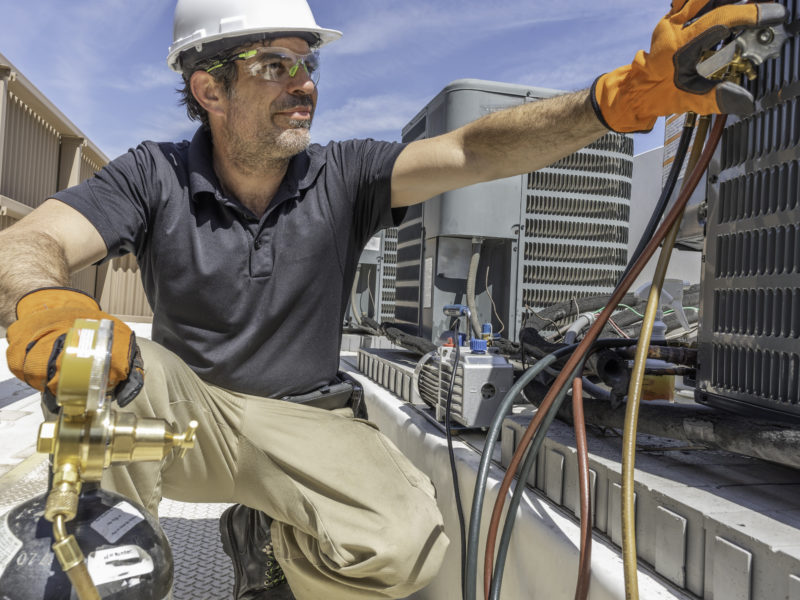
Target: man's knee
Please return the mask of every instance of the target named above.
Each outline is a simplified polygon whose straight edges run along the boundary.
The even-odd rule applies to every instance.
[[[441,515],[434,502],[425,506],[418,506],[413,518],[398,519],[385,530],[385,545],[379,562],[384,563],[380,569],[387,592],[393,597],[403,598],[428,585],[440,570],[449,541],[445,533]]]

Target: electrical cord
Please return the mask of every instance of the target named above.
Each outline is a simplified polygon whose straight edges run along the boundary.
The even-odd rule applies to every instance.
[[[489,281],[489,277],[490,267],[488,264],[485,273],[485,289],[488,297],[492,306],[493,314],[500,324],[500,328],[495,333],[498,335],[504,331],[505,327],[504,323],[499,314],[494,300],[490,290]]]
[[[666,182],[652,214],[634,251],[631,255],[625,269],[619,278],[620,282],[625,278],[654,234],[666,209],[680,175],[681,167],[684,161],[695,125],[694,120],[686,117],[674,159]]]
[[[372,271],[368,271],[367,289],[369,300],[367,313],[369,313],[370,302],[373,309],[373,314],[377,313],[377,308],[374,297],[372,291],[371,278],[372,280]],[[380,318],[377,314],[375,318]]]
[[[651,285],[630,380],[622,442],[622,539],[623,563],[626,597],[631,600],[638,600],[638,579],[635,531],[634,496],[636,439],[639,407],[643,391],[643,383],[647,357],[652,331],[660,305],[660,297],[671,255],[680,227],[679,218],[670,228],[665,238]],[[707,165],[699,164],[700,152],[708,127],[708,119],[701,119],[701,124],[698,128],[694,148],[687,167],[687,171],[704,170]],[[711,152],[716,146],[716,140],[710,139]],[[686,192],[687,187],[685,184],[680,193]],[[721,117],[716,120],[724,123],[725,118]],[[687,122],[696,120],[687,117]]]
[[[461,578],[462,586],[461,595],[464,596],[464,584],[466,573],[466,550],[465,535],[466,529],[463,508],[461,500],[460,489],[455,459],[452,435],[451,418],[453,389],[460,357],[460,346],[458,334],[458,320],[456,320],[453,331],[453,339],[455,351],[450,383],[448,388],[445,411],[445,428],[449,459],[453,482],[453,486],[459,523],[461,555]]]
[[[689,176],[683,191],[679,195],[674,205],[631,268],[615,289],[609,302],[589,329],[558,376],[540,405],[540,411],[548,411],[554,402],[572,372],[585,356],[625,293],[650,259],[669,230],[680,217],[690,196],[711,158],[712,151],[710,143],[702,155],[697,167]],[[528,449],[535,432],[535,418],[523,435],[507,469],[502,486],[507,490],[522,459]],[[725,118],[718,118],[712,132],[711,139],[720,140]],[[503,496],[499,495],[498,501],[502,502]],[[468,595],[467,600],[473,600]]]

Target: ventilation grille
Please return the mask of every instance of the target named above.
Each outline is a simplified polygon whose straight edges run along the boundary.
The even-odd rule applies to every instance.
[[[555,303],[611,292],[627,262],[632,166],[632,141],[629,137],[613,133],[605,136],[590,146],[560,160],[546,169],[528,175],[522,226],[520,282],[522,308],[538,310]]]
[[[782,211],[794,209],[797,205],[798,178],[800,174],[797,159],[788,162],[731,179],[720,184],[720,197],[724,199],[718,211],[718,223],[726,223],[738,220],[777,213]]]
[[[586,176],[563,172],[537,171],[528,175],[528,189],[547,191],[596,195],[611,197],[630,198],[631,192],[631,181],[624,181],[596,176]]]
[[[799,78],[800,58],[798,41],[795,37],[785,45],[781,57],[759,66],[757,79],[747,84],[762,108],[755,114],[727,125],[709,175],[707,235],[701,297],[701,318],[698,336],[698,399],[705,403],[775,418],[800,419],[800,342],[800,206],[797,198],[800,187],[800,94]]]
[[[627,244],[628,228],[626,224],[617,225],[604,223],[593,223],[585,221],[543,219],[527,218],[525,222],[524,236],[528,237],[569,239],[575,241],[615,242],[619,244]]]
[[[740,346],[724,344],[714,344],[711,383],[716,389],[724,389],[731,393],[745,396],[764,404],[779,404],[787,408],[797,408],[799,391],[798,382],[800,375],[800,357],[797,353],[762,350],[749,346]]]
[[[630,213],[629,204],[605,200],[599,200],[595,198],[579,198],[572,196],[561,197],[536,194],[528,194],[526,200],[526,213],[541,215],[557,215],[561,217],[580,217],[596,219],[628,220]]]
[[[752,288],[750,289],[738,289],[716,290],[714,294],[713,328],[714,332],[747,336],[758,336],[797,339],[800,335],[800,288]]]
[[[611,248],[603,246],[580,246],[576,248],[573,244],[567,244],[559,242],[524,242],[523,258],[527,262],[534,262],[546,256],[549,263],[574,262],[589,264],[612,264],[617,265],[625,263],[627,256],[627,248]]]
[[[791,273],[797,273],[800,266],[800,226],[788,225],[740,231],[718,235],[716,242],[717,259],[715,277],[737,277]]]
[[[554,169],[570,169],[598,173],[615,173],[627,177],[632,177],[633,173],[633,162],[629,159],[620,157],[594,153],[584,152],[577,152],[552,164],[550,167]]]
[[[395,317],[396,284],[397,272],[397,237],[398,233],[397,228],[389,228],[384,231],[383,244],[383,248],[381,260],[380,311],[379,322],[389,321],[393,321]]]
[[[732,166],[758,157],[766,153],[796,146],[800,141],[800,101],[794,99],[764,111],[750,118],[738,122],[727,128],[723,134],[722,143],[724,150],[722,154],[722,167],[726,169]]]
[[[394,321],[414,326],[420,327],[420,301],[421,265],[423,249],[422,228],[422,205],[416,205],[408,208],[404,222],[397,228],[397,238]]]

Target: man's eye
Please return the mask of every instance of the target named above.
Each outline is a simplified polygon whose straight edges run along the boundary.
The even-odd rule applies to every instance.
[[[265,63],[265,69],[271,72],[278,73],[282,71],[285,67],[282,61],[275,59],[277,60],[270,60]]]

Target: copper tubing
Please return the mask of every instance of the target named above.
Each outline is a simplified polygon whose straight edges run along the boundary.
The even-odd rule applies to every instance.
[[[578,576],[574,600],[586,600],[589,591],[591,570],[592,522],[590,482],[590,477],[588,457],[588,446],[583,408],[583,401],[582,378],[577,376],[573,381],[572,402],[578,464],[580,499],[580,552]]]
[[[588,352],[619,303],[667,234],[669,230],[682,214],[690,196],[708,165],[724,128],[727,115],[719,115],[716,119],[711,134],[698,164],[689,176],[686,184],[676,200],[675,204],[628,273],[614,291],[608,303],[560,372],[541,404],[535,416],[520,441],[509,465],[497,495],[487,540],[487,556],[493,556],[497,530],[505,499],[515,474],[533,437],[544,418],[544,414],[549,411],[556,397],[569,378],[571,373]],[[488,593],[492,573],[484,571],[484,586]]]

